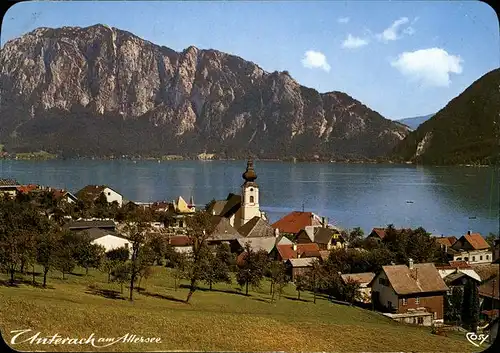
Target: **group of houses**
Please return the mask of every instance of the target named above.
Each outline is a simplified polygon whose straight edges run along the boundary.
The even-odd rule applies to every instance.
[[[499,298],[498,284],[500,279],[498,269],[500,242],[491,247],[480,234],[470,232],[458,238],[441,236],[437,238],[438,245],[447,256],[449,261],[447,265],[428,263],[415,263],[410,259],[406,265],[384,265],[379,273],[364,273],[340,274],[345,282],[354,281],[359,284],[359,303],[369,305],[397,321],[429,326],[442,323],[444,318],[444,297],[456,286],[464,286],[469,280],[479,287],[482,315],[491,319],[498,318]],[[265,251],[271,259],[284,262],[292,280],[311,269],[314,261],[325,261],[332,250],[344,248],[348,245],[339,228],[329,223],[328,219],[312,212],[294,211],[271,224],[264,212],[260,210],[259,186],[256,182],[257,176],[251,159],[242,175],[241,194],[230,193],[226,199],[213,201],[207,206],[207,212],[212,216],[213,230],[206,240],[210,246],[226,243],[237,256],[237,261],[243,261],[248,246],[254,251]],[[169,213],[176,222],[168,227],[159,222],[153,223],[151,232],[160,232],[167,235],[168,242],[176,251],[188,253],[193,250],[185,219],[197,211],[192,196],[189,203],[180,197],[172,202],[167,201],[146,203],[128,201],[118,192],[107,186],[90,185],[73,194],[65,190],[51,189],[56,197],[68,202],[75,202],[79,199],[95,200],[104,196],[107,202],[114,203],[120,206],[148,207],[156,211]],[[104,246],[107,251],[120,247],[131,247],[129,240],[121,234],[121,225],[113,220],[89,219],[68,221],[66,228],[75,232],[86,232],[94,243]],[[0,192],[12,195],[22,192],[30,192],[42,188],[32,185],[20,185],[12,180],[0,180]],[[386,236],[386,228],[374,228],[368,236],[381,242]]]

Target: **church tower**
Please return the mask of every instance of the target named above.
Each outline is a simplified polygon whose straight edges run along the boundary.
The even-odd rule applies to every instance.
[[[255,181],[257,178],[253,165],[253,160],[249,159],[246,170],[242,176],[245,181],[242,186],[241,205],[241,221],[240,226],[245,224],[255,216],[261,217],[261,212],[259,206],[259,188]]]

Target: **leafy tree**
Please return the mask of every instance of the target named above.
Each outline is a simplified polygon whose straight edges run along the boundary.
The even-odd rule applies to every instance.
[[[479,304],[478,287],[472,280],[468,280],[464,287],[462,307],[461,317],[464,328],[472,332],[476,332],[479,320]]]
[[[88,233],[85,233],[76,238],[79,240],[75,246],[75,258],[78,265],[86,269],[86,275],[88,275],[88,270],[90,267],[95,268],[99,268],[104,258],[105,251],[104,247],[97,244],[91,244],[90,237],[89,239]]]
[[[105,254],[103,263],[101,265],[102,269],[107,272],[108,276],[108,284],[111,280],[112,271],[119,265],[125,263],[129,259],[130,253],[129,249],[124,247],[120,247],[109,251]]]
[[[74,235],[74,234],[67,230],[62,230],[61,235],[56,244],[52,244],[56,248],[54,265],[56,269],[62,272],[62,278],[65,279],[65,274],[69,273],[73,270],[76,265],[75,255],[76,251],[78,237]]]
[[[162,259],[164,259],[166,255],[166,250],[168,243],[167,239],[166,238],[163,234],[157,233],[156,233],[149,239],[148,244],[148,245],[153,252],[154,260],[155,264],[162,265]]]
[[[446,322],[454,323],[456,325],[461,322],[461,314],[463,298],[463,292],[462,288],[458,287],[451,288],[451,294],[445,296],[444,307],[444,318]]]
[[[349,278],[344,282],[339,278],[341,291],[339,296],[341,300],[343,300],[348,302],[353,303],[358,300],[362,298],[361,297],[359,290],[360,286],[358,282]]]
[[[364,234],[363,230],[359,227],[356,227],[353,229],[348,233],[347,232],[344,234],[348,237],[344,238],[346,240],[350,247],[357,247],[361,245]]]
[[[58,247],[54,246],[60,242],[61,232],[56,225],[52,224],[49,229],[41,233],[36,236],[36,262],[43,267],[43,287],[46,287],[47,281],[47,275],[50,270],[56,268],[57,256],[57,248]]]
[[[495,243],[496,240],[499,239],[498,235],[495,234],[490,232],[485,238],[486,242],[491,246],[489,247],[494,247]]]
[[[231,283],[230,268],[232,256],[231,255],[230,250],[227,244],[221,244],[216,247],[216,251],[215,253],[207,247],[203,249],[206,253],[202,256],[204,263],[204,270],[202,274],[201,278],[205,283],[209,285],[210,290],[212,290],[213,284],[216,283],[223,282],[229,284]]]
[[[295,286],[298,294],[298,298],[300,301],[301,297],[301,292],[309,289],[309,284],[308,277],[304,275],[297,275],[295,279]]]
[[[190,282],[190,288],[185,302],[188,303],[190,299],[196,290],[198,281],[202,279],[204,270],[204,265],[206,262],[204,257],[207,253],[206,248],[207,248],[206,239],[213,232],[214,226],[211,216],[205,211],[199,211],[187,219],[187,226],[189,230],[189,237],[192,243],[193,248],[185,273],[186,277]]]
[[[174,279],[174,288],[177,292],[178,286],[178,285],[181,279],[187,277],[185,273],[187,268],[188,260],[186,254],[182,253],[177,253],[177,256],[175,257],[175,261],[172,262],[172,266],[174,271],[173,275]]]
[[[281,261],[274,261],[270,263],[269,269],[271,286],[271,292],[272,296],[271,299],[271,303],[274,302],[275,294],[277,292],[280,299],[283,291],[288,282],[288,277],[286,273],[286,269],[284,263]]]
[[[264,276],[267,267],[268,261],[267,253],[263,251],[254,252],[249,243],[245,243],[245,249],[244,254],[242,260],[238,265],[238,270],[236,275],[237,283],[241,286],[245,285],[245,293],[248,297],[249,284],[253,287],[260,287],[260,284]]]
[[[124,262],[126,263],[120,263],[113,269],[111,273],[113,283],[114,282],[116,282],[120,284],[121,293],[123,294],[123,284],[129,282],[130,280],[131,269],[130,268],[131,264],[128,262]]]

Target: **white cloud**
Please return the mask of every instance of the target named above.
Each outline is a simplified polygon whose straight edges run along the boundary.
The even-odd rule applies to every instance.
[[[350,34],[348,34],[347,38],[343,41],[342,46],[344,48],[352,49],[357,48],[364,46],[368,44],[368,40],[358,37],[353,36]]]
[[[436,86],[447,87],[451,83],[450,74],[461,74],[463,70],[463,59],[459,56],[452,55],[440,48],[429,48],[410,52],[404,52],[399,55],[397,59],[391,61],[390,65],[397,69],[404,75],[410,78],[411,80],[416,81],[428,86]]]
[[[319,68],[327,72],[329,72],[331,68],[327,61],[326,56],[322,53],[317,51],[311,50],[305,52],[304,57],[302,60],[302,64],[305,68],[316,69],[314,68]]]
[[[338,18],[337,21],[339,23],[340,23],[344,24],[349,22],[350,20],[350,18],[348,17],[340,17],[342,18]]]
[[[393,41],[401,38],[402,34],[411,35],[415,33],[415,29],[413,27],[409,26],[403,29],[402,30],[402,26],[410,22],[407,17],[402,17],[397,20],[393,22],[391,26],[385,29],[382,33],[377,35],[378,39],[384,42]],[[418,20],[417,16],[410,24],[414,24]]]

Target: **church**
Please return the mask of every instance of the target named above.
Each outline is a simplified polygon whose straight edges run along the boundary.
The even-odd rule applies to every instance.
[[[213,215],[228,218],[231,225],[232,226],[237,229],[249,222],[252,218],[257,217],[267,221],[265,213],[260,210],[259,201],[259,187],[255,181],[257,179],[257,175],[254,169],[253,160],[248,160],[246,170],[242,175],[244,181],[241,187],[241,195],[230,193],[226,199],[212,202],[207,211]]]

